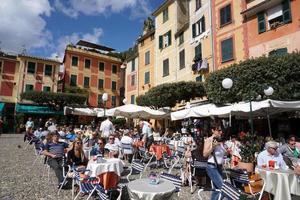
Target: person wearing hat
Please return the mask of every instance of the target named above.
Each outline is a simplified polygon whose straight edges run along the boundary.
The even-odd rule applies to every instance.
[[[279,146],[277,142],[273,141],[270,141],[266,143],[266,149],[259,153],[257,159],[257,166],[259,167],[268,166],[269,161],[275,161],[277,166],[281,169],[286,169],[288,168],[285,162],[284,161],[282,154],[277,151],[277,150]]]

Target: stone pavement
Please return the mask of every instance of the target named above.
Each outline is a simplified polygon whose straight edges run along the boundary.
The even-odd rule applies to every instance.
[[[33,146],[29,146],[26,150],[25,148],[26,144],[23,141],[23,135],[3,134],[0,138],[0,178],[1,176],[0,185],[0,200],[71,200],[71,190],[63,190],[58,196],[56,186],[57,182],[56,178],[52,170],[50,170],[50,180],[48,180],[47,173],[41,161],[37,162],[33,167],[33,163],[35,158]],[[197,191],[190,195],[190,187],[184,187],[181,192],[179,198],[175,194],[173,199],[198,200]],[[203,194],[203,200],[209,199],[209,193]],[[121,181],[123,182],[126,176],[123,176]],[[86,199],[86,196],[78,199]]]

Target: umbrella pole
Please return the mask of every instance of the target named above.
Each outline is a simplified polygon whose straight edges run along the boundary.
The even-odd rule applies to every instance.
[[[268,125],[270,137],[272,137],[271,124],[270,122],[269,111],[267,107],[267,115]]]

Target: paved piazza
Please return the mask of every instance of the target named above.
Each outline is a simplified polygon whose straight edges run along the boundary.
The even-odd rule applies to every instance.
[[[32,167],[35,158],[33,146],[29,146],[26,150],[23,142],[23,135],[3,134],[0,138],[0,175],[1,179],[0,188],[0,200],[71,200],[71,190],[62,190],[61,194],[57,196],[56,182],[57,182],[53,172],[50,169],[50,180],[48,180],[47,171],[44,171],[44,165],[39,161]],[[174,199],[178,199],[193,200],[197,199],[197,191],[190,195],[189,187],[184,187],[179,198],[176,194]],[[125,181],[127,172],[125,171],[121,181]],[[209,199],[209,194],[208,194],[202,199]],[[88,197],[86,196],[78,199],[85,199]]]

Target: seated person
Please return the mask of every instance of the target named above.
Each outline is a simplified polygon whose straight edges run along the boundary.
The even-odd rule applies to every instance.
[[[97,142],[92,149],[91,154],[92,156],[99,155],[103,157],[104,157],[105,151],[105,139],[103,138],[98,138]]]
[[[88,162],[88,159],[85,157],[82,145],[82,140],[79,138],[75,138],[75,140],[74,140],[71,148],[67,155],[67,163],[72,166],[74,164],[79,167],[84,166],[86,166]]]
[[[296,159],[300,158],[300,154],[299,149],[295,146],[296,144],[296,139],[294,135],[290,135],[288,139],[286,144],[282,145],[279,149],[279,151],[282,155],[290,158],[291,159],[295,158]]]
[[[43,130],[44,129],[41,128],[37,129],[34,133],[34,135],[35,137],[40,139],[43,135]]]
[[[122,138],[121,139],[121,144],[123,151],[123,152],[125,159],[127,159],[130,163],[132,158],[133,152],[133,139],[129,136],[129,132],[125,131],[124,130],[124,134]]]
[[[277,167],[278,165],[280,169],[287,169],[287,166],[283,159],[283,156],[277,151],[278,147],[278,143],[274,141],[270,141],[266,143],[266,150],[264,150],[258,154],[257,161],[257,166],[259,167],[263,167],[261,166],[266,165],[268,166],[270,160],[276,161],[277,163]]]
[[[105,146],[104,148],[108,150],[109,150],[109,156],[112,157],[118,157],[119,149],[119,148],[118,144],[115,144],[115,139],[114,135],[110,135],[109,137],[109,141]]]
[[[53,133],[52,140],[45,144],[43,154],[48,157],[48,163],[52,169],[53,169],[58,180],[58,187],[60,187],[64,179],[63,174],[63,168],[62,163],[63,165],[63,159],[64,155],[67,150],[68,144],[60,142],[59,143],[59,138],[60,136],[58,132],[54,132],[56,133]]]

